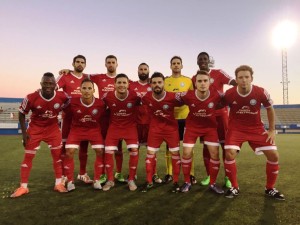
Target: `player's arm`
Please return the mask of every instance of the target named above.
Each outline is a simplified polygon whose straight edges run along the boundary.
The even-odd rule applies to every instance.
[[[19,121],[22,133],[22,137],[23,145],[25,148],[28,139],[30,138],[26,131],[25,116],[26,115],[20,112],[19,113]]]
[[[266,108],[268,121],[269,125],[269,130],[265,132],[269,135],[268,136],[266,140],[267,143],[270,139],[270,143],[273,144],[275,143],[275,133],[276,135],[275,126],[275,115],[274,108],[271,106]]]
[[[69,69],[63,69],[59,71],[59,75],[64,75],[69,73],[73,71]]]

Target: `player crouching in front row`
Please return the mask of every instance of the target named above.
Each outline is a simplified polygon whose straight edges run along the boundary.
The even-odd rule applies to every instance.
[[[55,174],[55,178],[56,178],[54,190],[60,192],[67,192],[62,182],[62,163],[60,158],[62,142],[61,132],[58,125],[57,116],[66,103],[68,105],[69,99],[65,92],[59,92],[55,91],[56,84],[54,76],[52,73],[45,73],[42,78],[40,83],[41,85],[41,89],[26,96],[23,101],[19,109],[19,120],[21,127],[23,139],[23,145],[25,148],[25,153],[23,161],[21,165],[21,185],[10,197],[14,198],[29,193],[29,190],[27,186],[30,173],[32,166],[32,162],[39,147],[41,141],[46,142],[50,148],[53,161],[53,167]],[[26,131],[25,118],[25,114],[28,114],[31,109],[32,113],[28,127]]]
[[[99,178],[102,174],[104,165],[103,159],[104,147],[104,142],[102,136],[100,132],[100,119],[105,109],[105,105],[103,101],[94,97],[94,93],[95,91],[93,82],[86,77],[81,83],[80,92],[81,90],[81,97],[76,97],[72,98],[69,107],[66,108],[67,115],[72,115],[72,122],[70,132],[67,139],[66,146],[66,155],[64,159],[64,173],[67,177],[68,181],[67,186],[67,190],[71,191],[75,189],[74,180],[74,153],[79,147],[81,141],[89,141],[95,151],[96,155],[94,166],[94,178],[93,187],[97,190],[102,189]]]

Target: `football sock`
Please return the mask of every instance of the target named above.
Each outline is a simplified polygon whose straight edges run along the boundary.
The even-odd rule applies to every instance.
[[[184,176],[184,182],[189,183],[190,183],[190,174],[192,162],[192,157],[188,158],[186,158],[182,157],[181,164],[182,162],[182,169]]]
[[[134,180],[135,178],[138,162],[138,151],[130,151],[129,156],[130,154],[129,163],[129,175],[128,180]]]
[[[61,178],[63,174],[63,170],[61,156],[61,147],[57,148],[51,148],[51,152],[53,163],[53,167],[55,174],[55,178]]]
[[[106,173],[108,177],[108,181],[114,181],[113,171],[114,167],[114,163],[113,158],[114,151],[105,151],[105,161]]]
[[[210,159],[209,169],[210,173],[209,172],[210,176],[210,184],[212,185],[216,183],[217,176],[219,171],[220,165],[220,160],[216,160]]]
[[[180,170],[181,162],[179,153],[178,155],[174,155],[173,153],[172,157],[172,161],[173,173],[173,180],[174,184],[176,182],[178,182],[179,174],[180,174]]]
[[[117,172],[120,173],[122,172],[123,156],[122,146],[122,142],[121,140],[118,144],[118,149],[115,153],[116,169]]]
[[[101,175],[103,174],[104,162],[103,164],[104,160],[103,162],[103,157],[102,155],[98,156],[100,155],[96,155],[96,158],[94,164],[94,180],[99,180]]]
[[[74,160],[72,156],[71,158],[66,156],[64,162],[64,173],[66,177],[67,175],[68,181],[74,181]]]
[[[147,184],[148,183],[152,183],[152,179],[154,168],[155,155],[153,154],[147,154],[145,161],[146,165]]]
[[[21,165],[21,183],[28,183],[28,181],[30,173],[32,167],[32,163],[34,156],[35,158],[36,151],[34,150],[25,150],[25,153],[23,161]]]
[[[238,188],[237,176],[237,172],[236,161],[234,160],[230,160],[232,161],[225,160],[224,164],[225,168],[226,176],[228,177],[232,184],[232,187],[237,188]]]
[[[87,141],[81,141],[80,144],[79,153],[80,169],[80,175],[84,175],[86,173],[86,169],[88,156],[88,146],[89,142]]]
[[[266,166],[266,172],[267,178],[266,187],[267,189],[271,189],[275,187],[274,186],[276,182],[279,171],[279,166],[278,162],[275,162],[267,161]]]

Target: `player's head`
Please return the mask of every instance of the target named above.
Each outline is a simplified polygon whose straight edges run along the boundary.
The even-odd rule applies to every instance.
[[[200,70],[207,70],[208,72],[209,68],[210,57],[209,54],[207,52],[200,52],[197,57],[197,65],[198,65]]]
[[[53,97],[55,88],[56,88],[56,83],[55,78],[53,74],[54,73],[47,72],[43,74],[40,84],[41,86],[41,92],[44,98],[48,99],[52,97]]]
[[[236,67],[235,73],[237,85],[242,88],[248,88],[250,87],[253,80],[253,70],[250,66],[246,65],[242,65],[237,68]]]
[[[201,71],[198,71],[195,78],[196,78],[195,83],[196,89],[201,92],[207,92],[205,91],[209,90],[210,81],[210,77],[208,72],[203,70],[199,70]]]
[[[94,83],[88,78],[86,78],[82,80],[80,88],[80,92],[81,92],[83,100],[84,99],[89,99],[93,98],[93,95],[95,91],[94,87]]]
[[[163,74],[159,72],[154,72],[151,77],[150,82],[152,90],[154,94],[161,94],[164,90],[164,82],[165,78]]]
[[[170,67],[172,71],[172,73],[177,73],[177,74],[181,73],[181,71],[183,67],[182,62],[182,58],[178,56],[173,56],[170,61]]]
[[[138,76],[141,81],[145,81],[145,80],[149,79],[149,66],[145,63],[141,63],[138,67]]]
[[[78,55],[73,58],[73,62],[72,64],[74,68],[74,72],[75,71],[79,73],[83,72],[84,68],[85,70],[86,64],[86,58],[82,55]]]
[[[105,59],[105,65],[107,69],[108,72],[111,73],[115,73],[116,71],[117,65],[118,67],[117,61],[117,57],[113,55],[108,55]]]
[[[127,75],[122,73],[120,74],[118,74],[115,78],[115,89],[117,92],[118,93],[122,94],[127,92],[127,90],[129,86],[129,79]]]

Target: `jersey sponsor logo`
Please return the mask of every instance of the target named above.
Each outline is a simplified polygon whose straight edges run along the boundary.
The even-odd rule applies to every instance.
[[[257,101],[255,99],[251,99],[250,101],[250,105],[256,105]]]
[[[85,115],[84,117],[79,120],[84,123],[87,122],[96,122],[96,120],[95,120],[90,116],[92,115]]]
[[[162,110],[156,110],[154,113],[154,115],[163,117],[166,118],[164,117],[169,117],[169,115],[165,114],[164,114]]]
[[[56,114],[52,113],[54,112],[50,110],[46,110],[44,114],[41,116],[44,118],[51,118],[49,119],[54,118],[56,117]]]
[[[211,101],[208,105],[208,108],[213,108],[214,107],[214,103],[212,102]]]
[[[250,107],[248,106],[244,106],[235,113],[237,114],[250,114],[254,115],[258,114],[258,111],[256,111],[252,112]]]
[[[133,104],[131,103],[127,103],[127,108],[132,108]]]
[[[179,90],[179,88],[175,88],[174,87],[173,92],[178,92]]]
[[[214,79],[212,78],[210,78],[210,82],[211,84],[214,83]]]
[[[93,111],[92,109],[92,114],[95,115],[99,112],[97,111],[99,110],[95,109]]]
[[[54,103],[54,108],[57,109],[61,106],[59,105],[61,104],[57,103],[55,105]]]
[[[163,104],[163,109],[166,110],[170,109],[169,108],[169,107],[166,103],[164,106]]]

